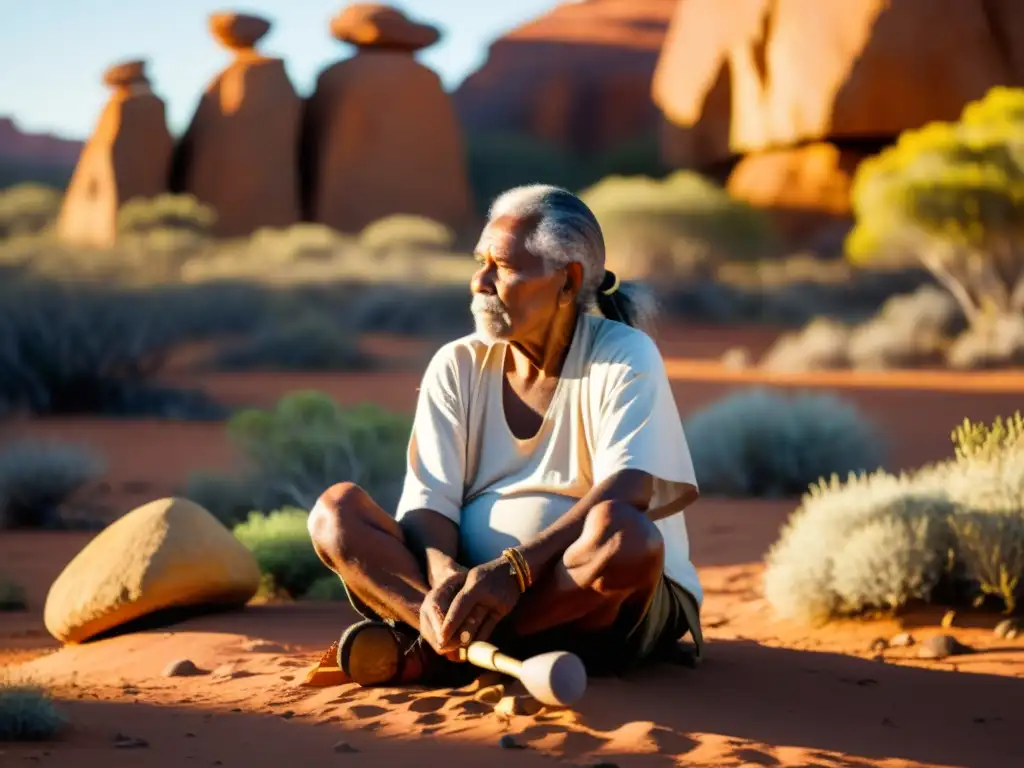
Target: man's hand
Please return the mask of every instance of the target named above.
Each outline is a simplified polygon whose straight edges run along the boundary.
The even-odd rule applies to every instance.
[[[453,569],[446,575],[435,580],[434,585],[424,599],[420,611],[420,633],[423,637],[438,653],[442,652],[442,646],[440,642],[441,627],[453,601],[465,583],[468,575],[467,569]]]
[[[518,583],[506,559],[502,557],[470,569],[460,590],[451,602],[437,634],[437,643],[434,647],[442,654],[450,655],[474,640],[487,640],[499,622],[513,610],[521,595]]]

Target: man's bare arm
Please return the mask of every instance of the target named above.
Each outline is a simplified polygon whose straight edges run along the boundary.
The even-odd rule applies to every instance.
[[[433,587],[454,571],[462,569],[457,560],[459,540],[459,528],[453,521],[438,512],[425,508],[408,511],[399,522],[409,550],[418,558],[427,578],[429,586]]]

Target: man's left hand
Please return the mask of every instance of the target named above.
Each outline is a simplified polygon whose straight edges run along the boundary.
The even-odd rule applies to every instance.
[[[463,586],[452,602],[441,626],[439,640],[443,653],[451,653],[476,640],[487,640],[499,622],[513,610],[521,594],[518,583],[508,561],[504,557],[470,568]]]

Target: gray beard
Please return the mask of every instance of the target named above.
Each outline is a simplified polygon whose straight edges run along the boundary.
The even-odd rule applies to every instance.
[[[497,343],[507,337],[511,331],[511,322],[508,314],[501,302],[496,298],[478,294],[473,297],[471,305],[471,311],[473,315],[477,334],[485,341],[491,344]]]

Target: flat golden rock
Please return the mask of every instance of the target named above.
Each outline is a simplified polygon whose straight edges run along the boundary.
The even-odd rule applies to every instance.
[[[411,21],[400,10],[383,4],[357,3],[347,7],[331,21],[330,28],[332,35],[340,41],[366,48],[383,48],[413,52],[434,45],[440,38],[440,31],[434,26]]]
[[[146,61],[141,59],[123,61],[113,65],[105,71],[102,78],[105,85],[116,88],[147,81],[146,70]]]
[[[211,34],[219,41],[230,49],[246,49],[254,47],[258,41],[266,35],[271,28],[271,21],[258,16],[241,13],[222,12],[211,14],[208,18],[208,24]]]
[[[252,553],[203,507],[183,498],[164,498],[149,503],[124,515],[95,536],[64,569],[49,590],[44,609],[45,628],[57,639],[66,643],[79,643],[133,620],[164,609],[180,607],[216,607],[224,609],[243,606],[256,592],[261,574]]]

